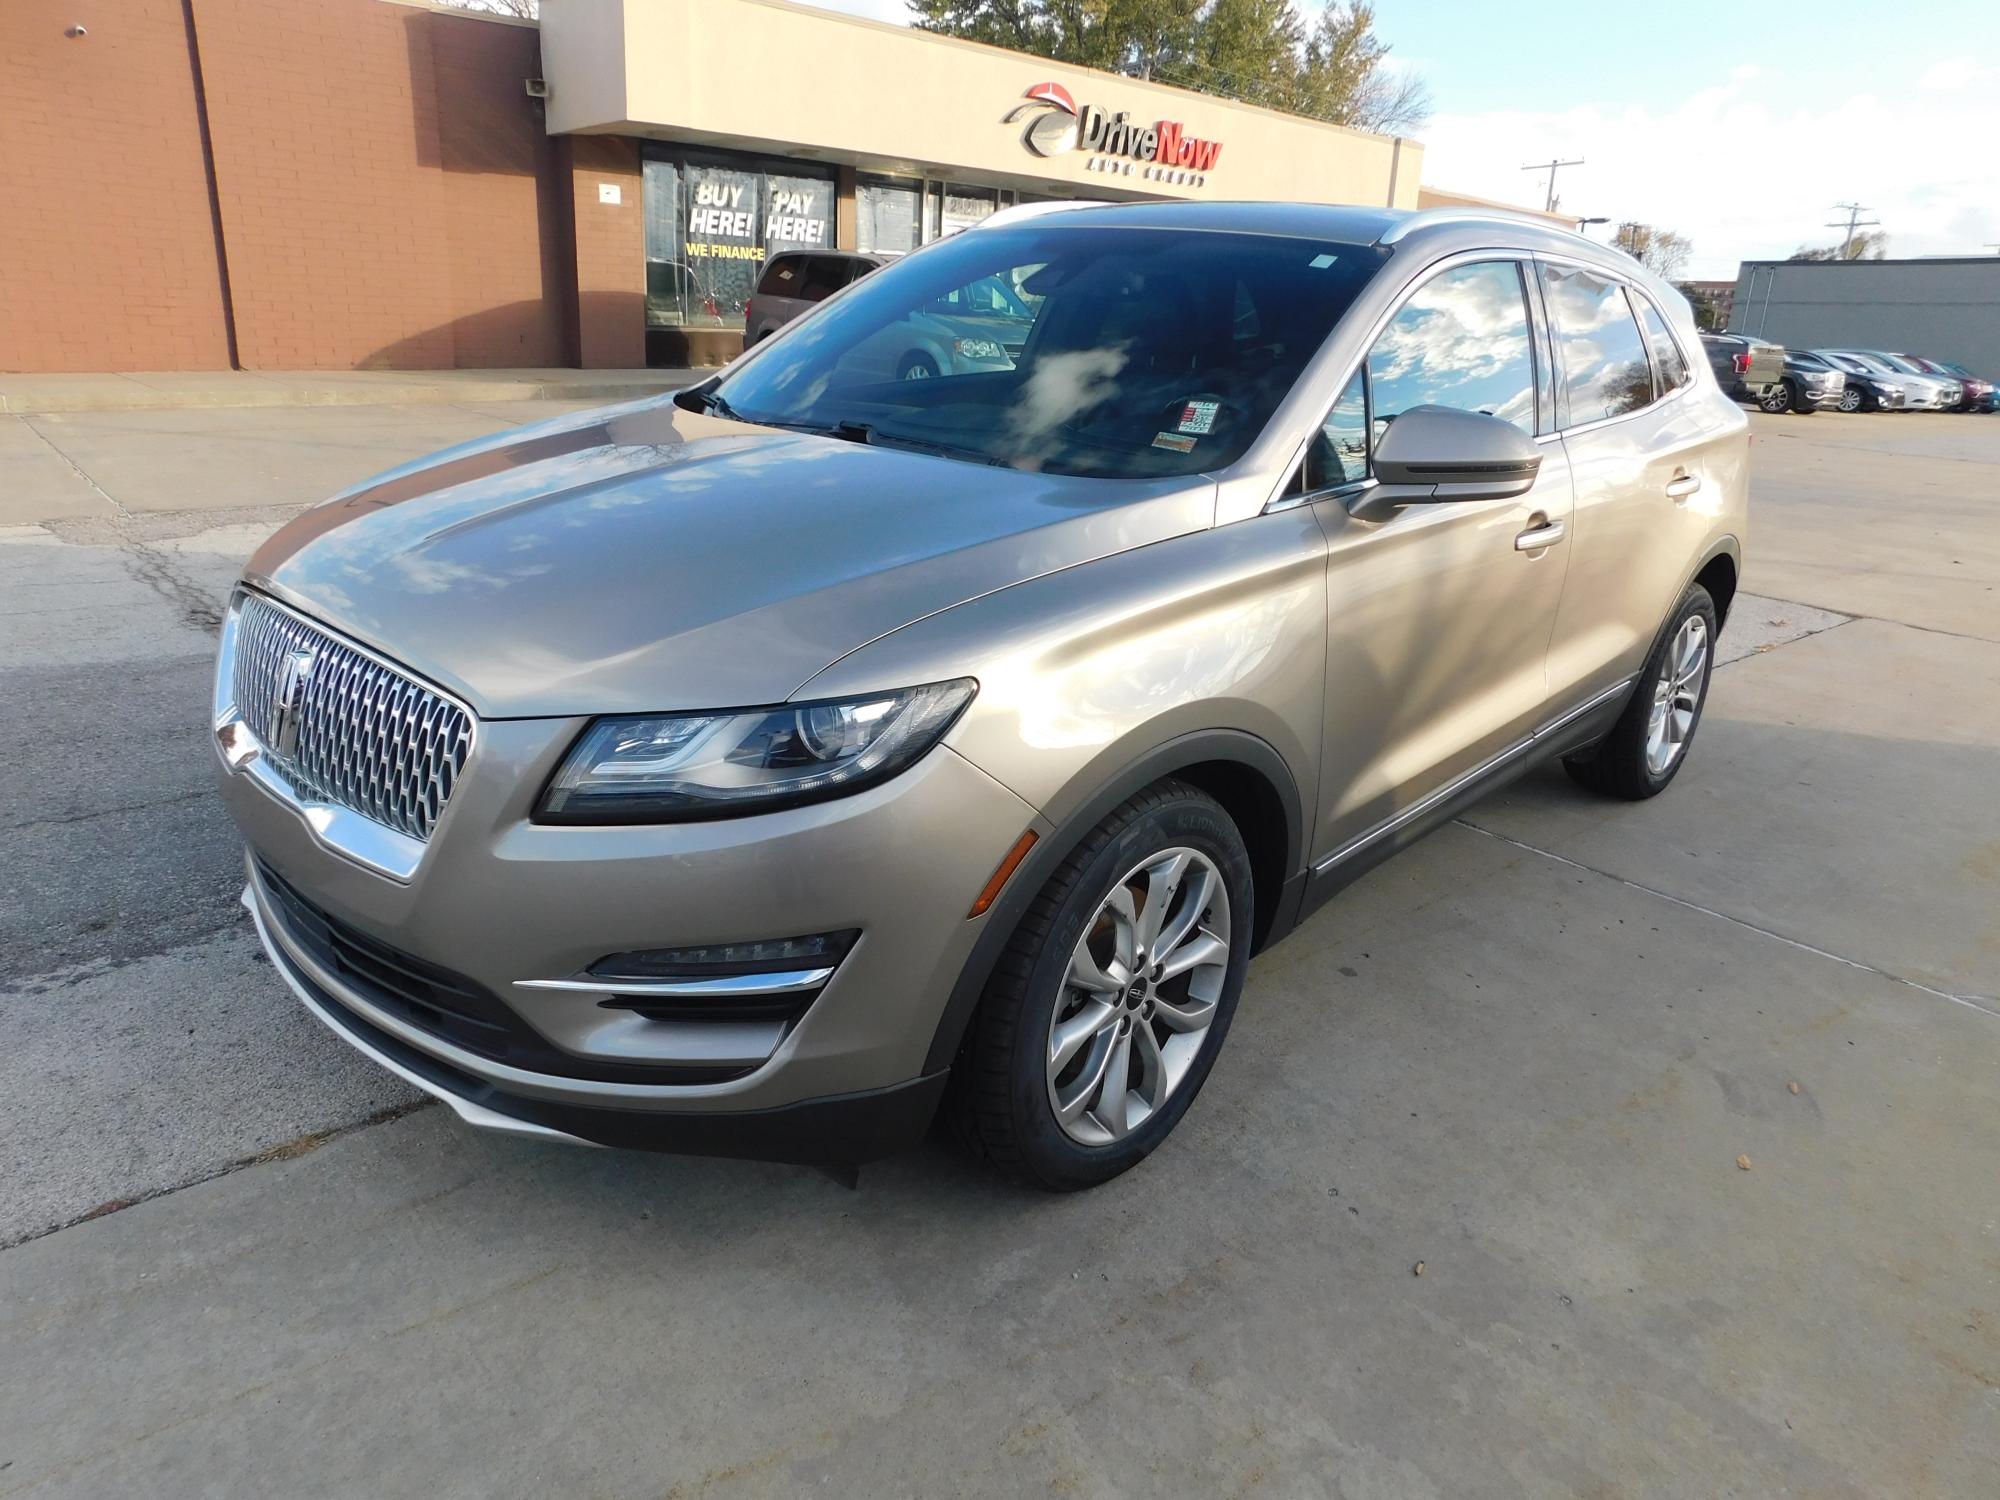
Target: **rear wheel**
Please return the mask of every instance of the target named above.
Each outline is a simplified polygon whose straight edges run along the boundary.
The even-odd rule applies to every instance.
[[[1026,912],[997,965],[953,1072],[951,1114],[962,1141],[999,1170],[1049,1190],[1068,1191],[1096,1185],[1136,1165],[1172,1131],[1203,1084],[1226,1034],[1246,973],[1253,920],[1253,887],[1247,852],[1236,826],[1219,805],[1192,786],[1169,780],[1130,799],[1102,820],[1063,862]]]
[[[1683,597],[1635,683],[1628,703],[1612,731],[1589,753],[1564,759],[1565,768],[1574,780],[1594,791],[1628,800],[1644,800],[1664,790],[1684,763],[1705,705],[1718,626],[1713,600],[1704,587],[1694,584]]]
[[[1782,382],[1776,385],[1767,387],[1757,396],[1757,403],[1762,411],[1769,413],[1781,413],[1787,411],[1793,403],[1793,396],[1788,384]]]

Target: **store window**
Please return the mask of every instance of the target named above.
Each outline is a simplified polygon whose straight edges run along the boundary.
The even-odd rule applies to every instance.
[[[992,190],[952,185],[946,185],[943,190],[940,234],[948,235],[977,224],[996,211],[999,207],[998,194]]]
[[[856,192],[857,250],[880,254],[903,254],[915,249],[921,242],[922,185],[917,182],[863,178],[858,181]]]
[[[644,166],[648,327],[739,327],[760,268],[771,255],[787,249],[832,248],[835,234],[835,187],[833,173],[803,164],[648,148]]]

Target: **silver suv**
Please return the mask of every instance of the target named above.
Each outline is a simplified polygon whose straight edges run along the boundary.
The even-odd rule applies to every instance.
[[[252,558],[226,618],[213,706],[221,786],[249,844],[246,901],[279,974],[338,1036],[480,1125],[533,1136],[853,1166],[916,1138],[939,1112],[991,1163],[1051,1189],[1093,1185],[1144,1158],[1188,1110],[1222,1047],[1250,961],[1361,872],[1532,763],[1557,755],[1592,792],[1647,798],[1678,774],[1701,717],[1715,638],[1737,584],[1745,526],[1747,419],[1714,385],[1683,299],[1622,254],[1507,216],[1306,206],[1155,204],[1017,217],[944,240],[856,282],[721,374],[685,391],[494,436],[398,468],[295,518]],[[953,291],[994,280],[1026,310],[1019,352],[1003,366],[904,381],[871,356]]]

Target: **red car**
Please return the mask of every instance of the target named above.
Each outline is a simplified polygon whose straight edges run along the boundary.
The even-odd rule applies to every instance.
[[[1910,354],[1898,355],[1925,372],[1960,382],[1963,393],[1961,401],[1953,410],[1964,412],[1990,412],[1996,409],[1996,388],[1994,383],[1972,375],[1962,367]]]

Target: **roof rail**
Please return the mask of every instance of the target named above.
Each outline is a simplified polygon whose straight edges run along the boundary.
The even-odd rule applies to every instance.
[[[1394,224],[1377,239],[1376,245],[1394,245],[1416,231],[1454,223],[1477,224],[1499,224],[1535,227],[1554,234],[1583,239],[1601,249],[1606,248],[1571,229],[1565,229],[1544,216],[1525,211],[1518,212],[1501,209],[1480,209],[1460,207],[1440,207],[1414,211]]]
[[[998,227],[1069,210],[1106,207],[1106,203],[1098,200],[1072,199],[1016,204],[1001,208],[969,227],[974,228]]]

